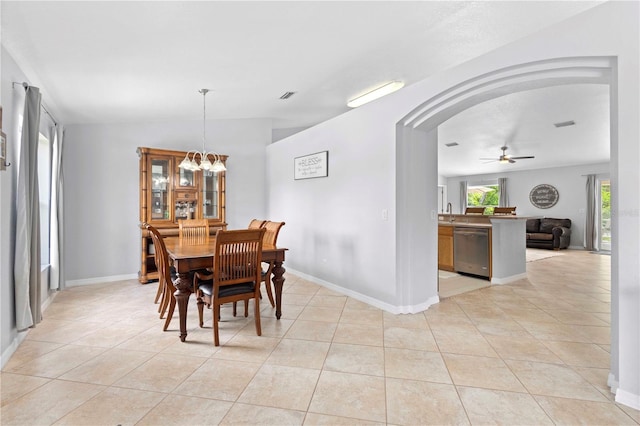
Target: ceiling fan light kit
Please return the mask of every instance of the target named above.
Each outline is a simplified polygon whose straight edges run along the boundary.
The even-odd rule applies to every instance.
[[[500,149],[502,150],[502,154],[497,158],[481,158],[481,160],[487,160],[490,162],[497,161],[502,164],[507,164],[514,163],[518,160],[523,159],[532,159],[536,156],[516,156],[514,157],[506,154],[507,146],[502,146]]]

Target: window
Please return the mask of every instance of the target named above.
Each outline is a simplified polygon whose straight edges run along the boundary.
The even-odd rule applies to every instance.
[[[467,204],[469,207],[480,206],[486,206],[485,214],[492,214],[494,208],[499,206],[499,189],[497,184],[493,185],[469,185],[467,188]]]
[[[48,265],[50,262],[50,211],[51,189],[51,146],[49,141],[44,135],[40,134],[38,146],[37,160],[38,164],[38,176],[40,215],[40,233],[41,239],[40,243],[41,247],[41,265]]]
[[[600,250],[611,251],[611,211],[610,200],[611,196],[610,191],[610,180],[602,180],[600,183]]]

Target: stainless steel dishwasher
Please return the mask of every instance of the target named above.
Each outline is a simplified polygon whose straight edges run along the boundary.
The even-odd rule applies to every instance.
[[[485,228],[459,227],[454,227],[454,269],[458,272],[467,273],[480,276],[489,277],[490,272],[489,257],[489,230]]]

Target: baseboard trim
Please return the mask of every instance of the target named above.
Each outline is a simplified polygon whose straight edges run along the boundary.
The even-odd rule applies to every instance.
[[[610,389],[614,395],[617,391],[619,383],[616,379],[614,374],[610,372],[608,375],[607,381],[607,385]]]
[[[124,275],[117,275],[111,276],[90,278],[86,279],[72,280],[68,280],[65,282],[67,287],[71,287],[89,285],[111,282],[121,281],[133,279],[137,279],[139,275],[135,274],[126,274]]]
[[[523,279],[527,279],[527,273],[525,272],[526,273],[518,274],[502,278],[492,277],[491,280],[491,284],[496,284],[500,285],[507,284]]]
[[[618,388],[615,394],[615,400],[616,402],[637,410],[640,410],[640,395],[630,393],[619,388]]]
[[[16,336],[5,351],[0,355],[0,369],[4,368],[6,364],[15,352],[19,346],[25,339],[28,333],[31,328],[30,328],[21,332],[17,332]],[[41,304],[41,310],[44,314],[57,295],[57,291],[53,291],[45,301]]]
[[[50,293],[48,298],[43,302],[41,308],[42,312],[45,312],[47,308],[48,308],[55,298],[58,292],[56,291],[50,290],[51,293]]]
[[[0,369],[4,369],[6,364],[18,348],[20,344],[24,341],[27,335],[29,330],[26,330],[21,332],[17,332],[16,336],[9,345],[2,353],[0,356]]]
[[[426,310],[433,304],[439,303],[439,296],[434,296],[422,303],[415,305],[406,305],[398,306],[389,304],[352,290],[340,286],[294,269],[288,267],[287,272],[295,275],[336,292],[353,298],[362,302],[383,310],[392,314],[412,314],[422,312]]]

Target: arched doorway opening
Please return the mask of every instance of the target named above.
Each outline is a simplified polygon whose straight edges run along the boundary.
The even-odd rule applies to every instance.
[[[397,208],[396,247],[396,281],[404,305],[426,307],[437,301],[437,223],[438,203],[436,189],[438,184],[437,167],[437,127],[456,114],[475,105],[501,96],[531,89],[570,84],[609,84],[610,114],[610,123],[617,123],[617,110],[615,104],[617,89],[615,74],[616,62],[613,57],[564,57],[520,64],[492,71],[467,80],[438,93],[409,112],[396,124],[396,204]],[[612,240],[612,295],[611,350],[612,372],[617,377],[618,363],[618,296],[616,263],[617,253],[617,224],[614,216],[610,225]],[[610,132],[610,146],[612,170],[611,188],[615,188],[618,140],[616,131]],[[427,275],[428,281],[425,286],[425,269],[432,272]]]

